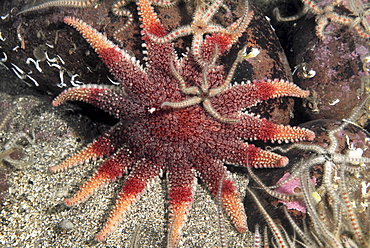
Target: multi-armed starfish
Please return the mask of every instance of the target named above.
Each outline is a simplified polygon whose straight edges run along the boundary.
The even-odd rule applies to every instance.
[[[168,37],[149,0],[141,0],[137,2],[142,24],[142,33],[147,55],[147,64],[143,68],[135,58],[117,47],[104,36],[82,21],[72,17],[66,17],[64,21],[78,30],[96,51],[120,84],[119,86],[85,85],[66,90],[53,101],[54,107],[70,100],[84,101],[104,110],[120,120],[111,130],[99,137],[95,141],[80,152],[58,165],[50,168],[54,172],[58,172],[98,157],[109,156],[94,175],[89,179],[73,197],[65,200],[66,205],[75,205],[89,196],[98,188],[124,174],[128,174],[116,204],[104,227],[96,236],[97,240],[104,240],[121,220],[149,183],[164,170],[169,184],[170,225],[168,246],[173,247],[178,245],[182,229],[193,200],[195,182],[198,175],[215,197],[219,196],[222,205],[240,232],[247,230],[246,215],[234,183],[229,177],[223,162],[252,167],[279,167],[287,165],[287,158],[246,143],[242,140],[287,141],[310,140],[314,138],[314,133],[306,129],[274,124],[242,110],[264,100],[283,96],[306,97],[309,93],[291,83],[280,80],[272,80],[225,86],[225,82],[230,82],[230,73],[226,76],[222,65],[217,65],[218,54],[236,42],[233,36],[215,32],[205,38],[200,45],[201,55],[205,65],[199,63],[191,49],[182,59],[178,58],[170,39],[156,42],[153,37]],[[195,97],[207,91],[217,91],[189,104],[185,102],[193,89]],[[237,58],[236,64],[242,58],[249,58],[243,53]],[[175,103],[186,103],[181,108],[175,108]]]

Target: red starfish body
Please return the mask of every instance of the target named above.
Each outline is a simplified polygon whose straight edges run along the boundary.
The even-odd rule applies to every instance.
[[[78,30],[97,52],[120,84],[116,86],[86,85],[69,89],[61,94],[52,102],[55,107],[69,100],[84,101],[106,111],[121,121],[80,152],[58,165],[50,168],[55,173],[97,157],[108,157],[93,176],[89,179],[73,197],[65,200],[66,205],[74,205],[91,195],[95,189],[128,173],[128,175],[116,204],[104,227],[96,236],[97,240],[104,240],[125,215],[130,205],[134,203],[149,183],[165,170],[169,186],[170,219],[169,246],[177,246],[186,217],[191,207],[196,179],[198,175],[215,197],[221,191],[221,203],[240,232],[247,231],[246,217],[241,200],[232,180],[228,177],[224,162],[242,166],[265,167],[281,167],[287,165],[287,158],[246,143],[242,139],[273,141],[294,141],[314,138],[314,133],[306,129],[277,125],[241,110],[268,99],[284,96],[306,97],[309,93],[288,82],[276,80],[255,82],[232,86],[225,86],[226,77],[223,67],[216,64],[218,54],[232,45],[243,30],[236,34],[215,33],[206,37],[200,46],[203,65],[189,52],[182,60],[177,57],[172,42],[156,42],[153,37],[165,37],[167,33],[157,17],[149,1],[139,0],[138,7],[142,25],[142,33],[147,52],[148,59],[145,67],[141,66],[136,59],[116,46],[87,24],[73,17],[66,17],[64,21]],[[197,101],[191,102],[192,97],[196,97]],[[162,106],[169,102],[170,106]]]

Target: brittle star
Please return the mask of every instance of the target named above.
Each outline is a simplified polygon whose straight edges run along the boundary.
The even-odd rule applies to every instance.
[[[346,209],[354,236],[361,245],[365,246],[366,241],[363,236],[358,220],[350,203],[347,191],[345,179],[345,172],[361,172],[369,169],[370,158],[362,156],[363,149],[358,148],[356,149],[350,144],[348,136],[347,141],[348,150],[346,154],[339,153],[337,152],[339,145],[335,134],[342,131],[350,123],[354,123],[363,113],[362,109],[370,97],[368,95],[365,100],[357,107],[353,111],[350,117],[346,120],[338,127],[328,131],[329,144],[327,148],[313,144],[292,144],[289,148],[285,149],[278,147],[271,149],[274,151],[278,150],[285,153],[293,149],[298,149],[316,153],[307,160],[304,160],[293,167],[293,171],[288,178],[269,188],[269,192],[273,188],[278,188],[288,183],[298,177],[299,178],[306,208],[313,223],[314,230],[316,235],[332,245],[340,247],[341,242],[339,237],[340,231],[348,231],[343,225],[342,209]],[[320,164],[323,168],[322,184],[316,189],[313,189],[310,176],[310,169],[314,166]],[[327,214],[323,214],[325,201],[320,199],[325,195],[331,200],[330,208],[332,212],[333,223],[321,220]],[[338,191],[333,187],[334,179],[339,181]],[[330,223],[330,227],[326,224]],[[318,196],[314,197],[315,193]]]
[[[225,123],[233,123],[238,122],[238,120],[225,117],[221,116],[211,105],[210,98],[220,94],[225,91],[228,87],[234,73],[236,69],[237,64],[243,60],[246,60],[254,57],[259,54],[259,50],[254,47],[250,53],[246,54],[246,47],[239,51],[238,55],[231,68],[223,84],[216,88],[210,89],[207,78],[208,71],[214,67],[218,56],[218,49],[216,45],[213,58],[211,62],[203,67],[202,76],[202,82],[200,87],[192,86],[187,88],[184,78],[180,74],[172,63],[171,66],[171,70],[176,79],[179,81],[181,91],[187,95],[196,95],[192,97],[180,102],[166,102],[162,103],[161,107],[182,108],[187,107],[201,103],[206,111],[213,117],[218,120]]]
[[[365,38],[370,38],[370,32],[369,25],[366,18],[369,14],[368,6],[354,0],[348,0],[349,9],[356,18],[353,18],[349,16],[341,15],[335,12],[334,9],[337,5],[343,4],[341,0],[335,0],[331,3],[322,8],[320,8],[317,4],[310,0],[301,0],[319,16],[316,18],[317,22],[316,32],[318,37],[322,40],[324,40],[324,36],[323,31],[325,27],[329,24],[329,20],[346,26],[353,27],[357,31],[359,35]]]
[[[181,37],[189,35],[193,35],[191,50],[194,57],[199,64],[204,65],[208,63],[202,59],[200,49],[204,39],[204,35],[208,33],[221,33],[234,39],[239,37],[239,36],[245,29],[248,25],[254,13],[248,11],[248,1],[245,2],[245,8],[243,16],[241,17],[235,22],[226,28],[219,25],[214,24],[210,23],[212,18],[219,8],[223,3],[223,0],[215,0],[206,10],[204,4],[199,5],[196,10],[194,16],[193,21],[191,24],[183,26],[162,37],[158,37],[151,34],[148,34],[150,38],[154,41],[158,43],[165,43],[170,42]]]
[[[364,4],[361,0],[348,0],[346,5],[342,0],[334,0],[333,2],[329,3],[322,7],[310,0],[301,0],[304,2],[304,6],[302,10],[295,15],[286,17],[282,17],[278,8],[274,8],[273,12],[275,16],[278,21],[294,21],[300,18],[306,14],[310,9],[317,15],[316,20],[317,24],[316,29],[316,33],[318,37],[322,40],[324,40],[324,32],[325,27],[329,24],[329,20],[355,29],[360,36],[366,38],[370,38],[370,26],[369,22],[370,18],[370,7],[369,3]],[[339,14],[333,10],[337,7],[343,6],[351,12],[348,16]]]

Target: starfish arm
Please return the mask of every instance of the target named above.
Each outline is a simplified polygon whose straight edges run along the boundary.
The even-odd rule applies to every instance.
[[[276,168],[283,167],[287,165],[289,161],[287,157],[268,151],[262,149],[251,144],[248,144],[241,141],[235,142],[225,140],[222,146],[219,146],[215,153],[227,163],[242,166],[247,166],[257,168]],[[223,148],[226,147],[227,149]]]
[[[227,176],[227,172],[222,162],[218,160],[208,161],[201,160],[195,162],[196,166],[195,166],[202,180],[208,187],[212,194],[216,197],[221,197],[221,199],[218,199],[232,220],[235,226],[239,232],[243,232],[248,230],[246,220],[246,216],[241,200],[234,184]]]
[[[139,14],[141,16],[142,26],[141,24],[142,29],[152,35],[156,37],[163,37],[168,34],[165,30],[153,8],[150,1],[146,0],[140,0],[137,2]],[[144,33],[145,36],[145,32]]]
[[[67,159],[62,163],[56,166],[53,166],[48,169],[52,172],[59,172],[75,166],[91,159],[95,160],[99,157],[101,157],[112,154],[117,151],[117,149],[122,142],[123,130],[122,125],[117,124],[104,134],[97,138],[94,142],[90,144],[85,148],[83,150]]]
[[[298,97],[300,98],[309,96],[309,91],[303,90],[294,84],[283,80],[274,79],[276,80],[266,80],[254,81],[253,83],[247,82],[246,84],[238,85],[233,86],[228,89],[222,93],[216,96],[211,99],[212,105],[220,114],[224,115],[231,114],[236,112],[253,106],[260,102],[265,101],[269,99],[283,97],[285,96]]]
[[[187,164],[173,164],[168,172],[169,190],[170,215],[169,224],[170,225],[168,237],[168,247],[177,247],[181,234],[182,229],[185,223],[191,207],[191,204],[193,201],[194,190],[196,179],[195,171]]]
[[[248,151],[246,155],[247,159],[249,156],[250,160],[250,165],[246,165],[248,166],[256,168],[275,168],[284,167],[288,164],[289,160],[287,157],[271,152],[261,149],[252,145],[249,145],[247,151]]]
[[[111,73],[115,76],[116,80],[125,86],[130,87],[139,81],[140,82],[147,82],[148,80],[147,76],[143,69],[140,65],[138,60],[123,50],[119,48],[110,41],[102,34],[84,22],[76,18],[72,17],[65,17],[64,20],[65,23],[76,28],[95,50],[99,55],[102,60],[109,69]]]
[[[139,166],[134,166],[133,170],[130,174],[122,188],[122,190],[118,197],[118,199],[115,206],[103,228],[96,236],[97,241],[104,241],[107,237],[119,223],[122,219],[128,210],[131,205],[134,204],[139,197],[144,191],[148,184],[157,176],[158,176],[163,166],[158,164],[153,164],[151,161],[140,161]]]
[[[259,99],[261,101],[265,101],[269,99],[282,97],[286,96],[295,97],[299,97],[301,98],[306,97],[311,93],[307,90],[303,90],[293,83],[288,81],[276,79],[272,80],[268,79],[269,80],[262,80],[256,81],[258,80],[252,81],[255,86],[258,92],[260,92]]]
[[[155,80],[148,81],[153,83],[147,88],[156,91],[160,90],[169,80],[173,81],[173,70],[167,70],[177,63],[178,63],[178,59],[172,43],[171,42],[177,31],[169,34],[168,35],[153,9],[150,2],[146,0],[140,0],[138,3],[138,9],[143,23],[141,26],[143,29],[142,33],[143,35],[144,45],[147,50],[147,73],[148,77]],[[185,26],[182,31],[178,30],[179,34],[183,32],[187,33],[188,31]]]
[[[64,202],[67,206],[71,206],[75,205],[79,203],[94,193],[95,190],[104,185],[110,181],[114,181],[123,174],[127,174],[127,169],[131,167],[130,157],[129,155],[129,151],[125,149],[122,149],[107,160],[102,164],[96,172],[79,190],[72,198],[65,199]]]
[[[246,216],[243,205],[241,202],[241,200],[238,192],[236,186],[234,186],[234,182],[227,178],[223,180],[222,179],[221,188],[221,202],[226,211],[229,215],[238,231],[241,232],[246,232],[248,229],[246,222],[247,217]]]
[[[130,116],[130,113],[135,112],[136,108],[134,103],[125,99],[125,95],[123,91],[119,87],[99,85],[89,84],[91,85],[85,85],[79,86],[72,88],[67,89],[55,98],[53,102],[53,106],[58,106],[68,101],[82,101],[90,104],[107,112],[113,116],[117,118],[121,118],[126,116]]]
[[[235,134],[239,137],[253,141],[256,140],[270,141],[279,143],[284,142],[292,142],[306,140],[314,140],[315,136],[314,132],[304,128],[294,127],[282,125],[278,125],[273,123],[269,121],[264,118],[261,119],[249,114],[241,114],[240,122],[235,125],[229,127],[231,133]]]

